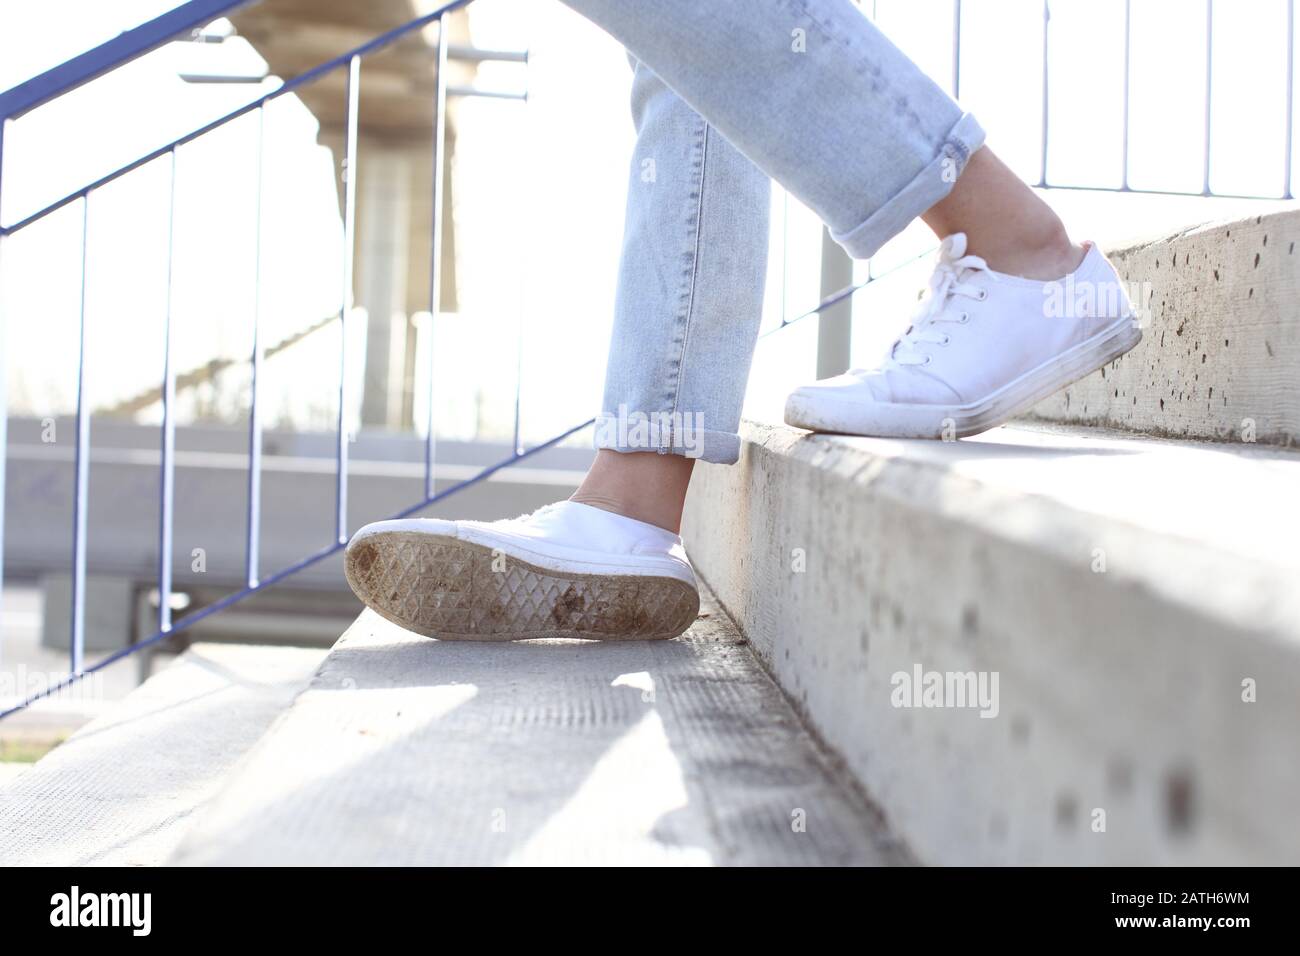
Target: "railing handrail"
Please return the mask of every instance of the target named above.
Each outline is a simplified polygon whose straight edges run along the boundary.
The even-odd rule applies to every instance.
[[[184,5],[5,92],[0,93],[0,151],[3,147],[3,122],[67,92],[186,31],[250,0],[192,0]],[[0,237],[13,234],[93,191],[193,140],[321,76],[439,19],[442,15],[467,4],[471,0],[451,0],[438,9],[402,24],[285,82],[281,86],[67,194],[7,227],[0,221]],[[1046,114],[1043,133],[1044,163],[1037,186],[1044,187],[1180,195],[1211,195],[1223,198],[1271,198],[1263,196],[1212,192],[1208,186],[1209,135],[1206,142],[1207,181],[1202,191],[1132,189],[1127,180],[1127,161],[1125,157],[1123,183],[1119,188],[1059,185],[1046,181]],[[1288,29],[1287,82],[1287,135],[1283,195],[1275,198],[1291,199],[1291,105],[1294,70],[1293,43]],[[954,95],[959,86],[961,1],[954,0],[954,26],[953,79]],[[1050,0],[1043,0],[1044,36],[1044,60],[1047,56],[1047,24],[1050,20]],[[1294,0],[1287,0],[1288,27],[1294,28]],[[1128,57],[1126,52],[1125,138],[1127,142],[1127,87]],[[1125,33],[1126,48],[1131,24],[1126,0]],[[1207,23],[1212,22],[1213,0],[1206,0]],[[1043,108],[1047,109],[1045,68]],[[1207,91],[1207,131],[1209,100]]]
[[[426,25],[438,24],[433,184],[434,204],[430,309],[436,316],[440,265],[437,253],[440,232],[447,88],[448,15],[472,0],[452,0],[315,67],[221,117],[87,185],[0,232],[0,239],[79,199],[82,207],[79,332],[74,466],[70,672],[64,680],[0,713],[1,718],[127,655],[160,641],[206,616],[228,607],[339,551],[347,544],[348,458],[347,408],[350,377],[347,343],[352,290],[350,254],[355,238],[355,178],[361,66],[363,57]],[[249,429],[249,494],[245,588],[200,611],[173,622],[170,610],[174,501],[176,373],[171,350],[172,309],[171,290],[177,152],[180,146],[250,111],[262,118],[265,104],[341,66],[347,69],[346,141],[342,167],[345,171],[343,296],[338,316],[341,325],[336,468],[336,526],[331,545],[264,578],[259,566],[261,429],[259,410],[259,370],[266,351],[261,342],[259,308],[252,306],[252,390]],[[86,668],[82,665],[85,642],[86,526],[89,498],[89,407],[87,403],[87,333],[86,289],[90,199],[99,187],[147,163],[170,154],[172,160],[167,265],[167,305],[163,330],[162,407],[159,502],[158,629],[154,635]],[[425,496],[401,514],[411,514],[560,441],[591,423],[584,423],[526,451],[515,444],[515,454],[442,492],[436,492],[432,474],[434,465],[433,377],[430,373],[430,416],[426,431]],[[5,395],[0,367],[0,493],[4,482]],[[259,133],[257,188],[260,202],[263,139]],[[3,514],[0,510],[0,583],[3,579]],[[260,270],[260,219],[256,259]],[[503,56],[492,51],[482,51],[485,57]],[[69,78],[88,72],[69,70]],[[512,57],[527,63],[527,53]]]
[[[194,30],[251,1],[247,0],[188,0],[182,4],[141,25],[122,32],[109,40],[7,90],[0,92],[0,122],[15,118],[133,60],[184,33]]]
[[[70,192],[39,210],[8,226],[0,224],[0,237],[13,234],[128,173],[166,155],[173,150],[263,106],[270,101],[293,91],[336,69],[346,66],[355,58],[362,57],[399,39],[412,31],[429,25],[448,13],[466,5],[471,0],[450,0],[441,6],[371,39],[284,82],[278,87],[202,126],[137,158],[101,177]],[[72,88],[68,88],[46,97],[46,101]],[[205,0],[208,6],[214,5],[213,0]],[[227,8],[241,4],[227,3]]]
[[[33,703],[57,693],[87,676],[99,671],[120,660],[171,637],[178,632],[340,552],[347,544],[337,541],[261,580],[191,613],[164,628],[160,628],[148,637],[112,653],[88,667],[80,668],[10,706],[0,710],[0,720],[20,711]],[[490,479],[495,473],[551,448],[593,424],[595,419],[588,419],[526,450],[521,450],[482,469],[478,473],[424,499],[393,515],[395,519],[408,517],[452,495]]]

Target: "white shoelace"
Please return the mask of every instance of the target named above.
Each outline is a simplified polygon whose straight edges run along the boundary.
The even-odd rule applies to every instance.
[[[971,273],[988,272],[988,266],[981,257],[965,254],[967,237],[962,233],[955,233],[945,238],[940,246],[937,262],[929,281],[929,290],[909,329],[894,343],[883,367],[928,365],[932,357],[919,347],[924,344],[947,345],[950,339],[949,334],[934,328],[937,324],[947,322],[963,324],[969,321],[969,313],[950,309],[951,300],[958,295],[982,301],[987,296],[987,289],[970,281]],[[863,374],[871,370],[853,369],[849,374]]]

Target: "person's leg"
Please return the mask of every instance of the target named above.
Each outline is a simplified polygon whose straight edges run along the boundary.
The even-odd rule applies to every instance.
[[[676,636],[695,619],[699,601],[694,575],[676,533],[694,460],[733,462],[738,457],[740,409],[761,313],[768,240],[770,181],[644,66],[635,65],[633,115],[639,137],[633,156],[614,326],[594,465],[574,497],[519,519],[491,523],[418,519],[380,522],[360,529],[349,544],[345,564],[348,581],[361,599],[379,614],[411,630],[441,638],[497,640],[537,637],[662,638]]]
[[[738,459],[740,412],[761,314],[769,237],[770,180],[643,65],[635,62],[631,109],[637,136],[630,167],[627,204],[615,313],[602,408],[596,427],[597,460],[573,500],[642,520],[676,532],[694,460],[728,464]]]
[[[616,0],[565,0],[616,37],[757,165],[816,212],[851,256],[867,257],[914,219],[923,217],[943,240],[928,302],[877,366],[797,389],[787,401],[785,422],[804,428],[894,437],[957,438],[991,428],[1131,349],[1141,338],[1118,276],[1097,250],[1073,245],[1053,213],[986,149],[979,125],[882,35],[848,0],[790,0],[761,4],[735,0],[662,0],[653,4]]]
[[[850,254],[864,258],[922,214],[939,233],[960,227],[987,240],[995,260],[1029,275],[1054,271],[1053,255],[1069,258],[1037,200],[986,152],[963,177],[983,139],[982,129],[845,0],[797,0],[758,5],[740,0],[565,0],[620,40],[697,113],[695,244],[682,251],[672,215],[643,234],[654,254],[643,283],[624,281],[620,288],[646,294],[652,307],[639,312],[640,298],[623,299],[606,397],[626,395],[633,404],[601,416],[598,461],[576,498],[510,522],[385,522],[359,530],[349,546],[346,567],[354,590],[377,612],[425,634],[504,639],[535,636],[668,637],[687,627],[698,604],[694,575],[675,533],[696,447],[708,461],[734,461],[736,425],[759,309],[737,311],[737,328],[709,343],[713,315],[694,307],[727,265],[727,230],[708,238],[708,158],[713,142],[725,140],[815,211]],[[1122,294],[1113,310],[1091,311],[1079,321],[1044,324],[1044,283],[996,271],[967,251],[964,231],[946,236],[925,313],[896,343],[881,371],[792,397],[786,421],[810,427],[859,433],[947,437],[948,410],[957,416],[955,435],[973,433],[1127,349],[1136,339]],[[1087,285],[1115,280],[1109,265],[1092,248],[1074,273]],[[666,413],[670,418],[643,438],[631,416]],[[645,208],[681,212],[680,194],[668,193]],[[672,416],[694,405],[717,418],[701,424]],[[758,174],[741,161],[721,185]],[[676,291],[681,308],[671,313],[653,309]],[[696,368],[698,399],[688,399],[691,368]],[[624,265],[634,269],[639,260],[625,248]],[[979,331],[939,331],[942,322]],[[710,252],[720,255],[713,268],[701,267]],[[969,403],[963,391],[992,398]],[[999,231],[998,216],[1014,225]]]
[[[619,452],[601,448],[578,490],[570,500],[609,511],[663,528],[676,534],[680,532],[682,514],[695,459],[679,455],[648,452]]]
[[[654,0],[563,0],[613,36],[744,155],[816,213],[850,254],[863,259],[948,194],[985,136],[979,124],[893,44],[848,0]]]
[[[941,240],[956,233],[965,233],[969,248],[977,251],[991,269],[1012,275],[1046,281],[1062,277],[1074,271],[1084,259],[1084,248],[1071,242],[1063,222],[1045,202],[988,149],[984,148],[975,153],[951,193],[920,216]]]

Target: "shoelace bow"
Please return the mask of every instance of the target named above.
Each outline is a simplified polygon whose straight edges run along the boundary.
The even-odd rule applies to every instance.
[[[969,318],[968,313],[950,310],[949,306],[955,295],[980,300],[986,295],[986,289],[970,281],[970,273],[988,272],[988,265],[981,257],[965,254],[966,238],[961,232],[945,237],[941,244],[935,268],[930,278],[928,292],[908,329],[893,344],[883,367],[927,365],[931,357],[919,347],[923,344],[945,345],[949,340],[949,335],[935,328],[937,324],[945,322],[964,324]],[[854,369],[848,374],[864,374],[875,370]]]

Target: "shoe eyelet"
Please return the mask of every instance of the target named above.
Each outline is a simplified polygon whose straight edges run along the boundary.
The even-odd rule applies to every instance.
[[[951,340],[951,336],[946,334],[945,334],[943,339],[940,344],[943,346],[947,346]]]
[[[960,324],[968,324],[971,318],[969,312],[962,312],[958,320]]]
[[[982,302],[986,300],[988,296],[988,289],[980,289],[980,291],[977,300]]]
[[[933,357],[927,354],[923,363],[921,364],[926,367],[932,363]]]

